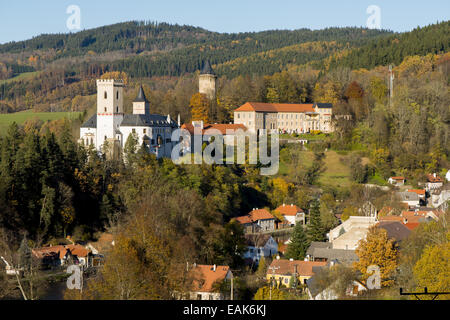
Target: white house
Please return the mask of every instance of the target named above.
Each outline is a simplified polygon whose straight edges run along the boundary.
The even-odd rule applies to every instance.
[[[397,177],[390,177],[388,180],[389,183],[393,185],[398,186],[404,185],[406,179],[404,177],[400,176],[395,176]]]
[[[339,298],[332,286],[329,287],[323,290],[320,289],[316,282],[316,278],[312,277],[306,281],[307,287],[307,292],[310,300],[336,300]],[[359,281],[353,280],[346,289],[345,296],[350,297],[356,297],[363,292],[368,290],[366,286]]]
[[[399,199],[402,203],[406,204],[410,207],[418,207],[420,204],[420,200],[419,195],[415,192],[411,192],[405,191],[407,192],[397,192],[396,194]]]
[[[301,223],[303,226],[305,223],[305,214],[303,210],[299,207],[295,205],[292,204],[288,205],[283,204],[274,210],[280,213],[292,226],[296,224],[297,223]]]
[[[369,228],[377,223],[377,218],[372,216],[350,216],[345,222],[331,230],[328,235],[329,240],[332,244],[332,248],[335,249],[354,250],[357,248],[359,240],[360,240],[365,238]]]
[[[133,102],[133,114],[124,114],[123,99],[123,91],[124,83],[119,80],[102,80],[97,80],[97,112],[81,126],[79,143],[88,146],[93,146],[97,151],[102,152],[107,148],[108,152],[119,153],[124,147],[130,135],[133,135],[136,140],[138,146],[145,146],[148,152],[155,154],[158,158],[163,157],[170,157],[172,149],[176,142],[171,142],[172,131],[180,126],[170,118],[170,115],[165,116],[156,114],[151,114],[149,103],[144,93],[142,86],[139,89],[137,96]]]
[[[433,191],[442,187],[444,183],[444,180],[435,173],[431,174],[428,174],[427,177],[427,181],[425,184],[425,189],[429,192]]]
[[[243,254],[243,258],[250,260],[258,264],[261,257],[268,258],[273,255],[278,253],[278,243],[274,240],[272,236],[263,234],[255,234],[253,235],[247,235],[245,236],[247,243],[247,251]]]

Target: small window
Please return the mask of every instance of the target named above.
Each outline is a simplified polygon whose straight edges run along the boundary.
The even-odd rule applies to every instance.
[[[104,111],[105,112],[107,112],[107,108],[105,106]]]
[[[146,129],[143,129],[143,133],[146,134]]]
[[[105,90],[104,95],[104,99],[107,99],[107,92]]]
[[[116,113],[120,112],[119,111],[119,107],[117,105],[116,109]]]
[[[116,98],[118,101],[119,97],[119,92],[117,90],[116,94]]]

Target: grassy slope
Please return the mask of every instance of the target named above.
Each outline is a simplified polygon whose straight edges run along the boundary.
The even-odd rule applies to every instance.
[[[325,154],[325,172],[322,173],[318,181],[320,185],[327,185],[335,187],[348,187],[351,185],[350,174],[350,168],[346,165],[340,161],[341,156],[334,151],[327,151]],[[314,156],[312,151],[303,151],[302,156],[304,164],[307,167],[311,166]],[[280,161],[279,175],[287,175],[288,171],[285,163],[282,161]]]
[[[77,118],[82,112],[45,112],[35,113],[28,109],[27,111],[8,114],[0,114],[0,134],[4,134],[11,123],[15,122],[18,124],[22,124],[27,120],[35,118],[39,119],[43,121],[60,119],[65,117],[69,117],[71,119]]]

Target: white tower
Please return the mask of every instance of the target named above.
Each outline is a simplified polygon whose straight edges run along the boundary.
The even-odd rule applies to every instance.
[[[123,91],[124,83],[120,80],[97,80],[97,127],[96,144],[97,150],[102,150],[102,147],[105,141],[109,139],[115,139],[117,131],[119,133],[119,127],[123,119],[124,114],[123,107]]]

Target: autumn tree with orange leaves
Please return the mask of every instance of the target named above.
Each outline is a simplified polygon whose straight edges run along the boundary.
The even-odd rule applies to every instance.
[[[191,110],[191,120],[194,121],[203,121],[204,123],[208,123],[209,121],[209,108],[210,106],[209,101],[206,95],[200,93],[196,93],[191,97],[190,104],[189,103]]]
[[[372,265],[377,265],[380,269],[381,285],[385,287],[392,285],[394,281],[392,278],[398,265],[398,253],[396,244],[393,240],[388,238],[386,230],[373,226],[369,230],[365,239],[360,240],[358,247],[355,252],[360,261],[354,262],[353,267],[362,273],[362,278],[365,280],[371,275],[367,273],[367,268]]]

